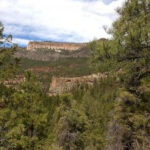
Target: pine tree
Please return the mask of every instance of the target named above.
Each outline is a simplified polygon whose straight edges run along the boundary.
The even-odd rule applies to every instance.
[[[113,25],[113,29],[111,30],[114,40],[116,40],[117,44],[118,51],[121,53],[121,52],[125,53],[124,59],[131,59],[131,60],[140,58],[145,57],[145,52],[150,51],[150,1],[148,0],[127,0],[124,5],[123,8],[118,9],[118,11],[117,11],[120,16],[120,17]]]
[[[44,103],[47,98],[45,94],[44,94],[40,85],[35,79],[33,75],[28,71],[25,76],[26,78],[23,83],[18,84],[17,88],[10,86],[10,87],[5,85],[5,81],[12,79],[18,74],[19,69],[18,60],[13,55],[16,49],[14,48],[2,48],[0,52],[0,149],[3,150],[9,149],[12,150],[29,150],[41,149],[43,148],[42,144],[47,136],[47,115],[48,113]],[[3,35],[3,28],[0,28],[1,30],[0,34]]]
[[[114,23],[111,32],[113,36],[113,39],[116,43],[118,66],[122,63],[125,65],[123,67],[124,73],[121,78],[123,88],[118,91],[119,94],[114,112],[114,119],[113,123],[112,128],[118,128],[118,130],[111,133],[114,135],[110,141],[112,140],[112,144],[110,144],[110,148],[114,150],[118,149],[139,150],[150,150],[150,136],[149,132],[150,128],[149,119],[150,112],[148,108],[150,104],[149,98],[150,100],[149,90],[150,66],[149,68],[150,62],[150,4],[150,0],[127,0],[122,8],[118,9],[118,12],[120,16],[118,20]]]

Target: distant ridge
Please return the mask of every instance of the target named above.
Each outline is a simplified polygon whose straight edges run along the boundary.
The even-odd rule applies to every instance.
[[[45,42],[32,41],[31,43],[30,41],[27,47],[27,50],[31,50],[44,49],[48,49],[53,50],[51,49],[56,50],[66,50],[71,51],[78,50],[86,46],[88,44],[86,43],[73,43],[69,42],[71,43],[67,42],[58,42],[44,41]]]

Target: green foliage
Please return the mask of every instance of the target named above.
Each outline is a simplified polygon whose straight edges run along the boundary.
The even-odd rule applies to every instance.
[[[118,74],[120,91],[118,87],[117,91],[118,95],[116,99],[112,120],[110,121],[108,131],[108,136],[113,137],[111,138],[108,137],[108,141],[107,148],[112,150],[121,149],[146,150],[150,149],[150,143],[149,145],[150,137],[149,119],[150,111],[149,112],[150,100],[149,80],[150,72],[149,64],[150,52],[150,35],[149,37],[150,29],[150,0],[127,0],[122,8],[118,9],[118,12],[120,16],[118,20],[114,22],[113,27],[110,31],[112,35],[112,40],[108,41],[113,43],[112,48],[101,43],[101,45],[94,41],[91,45],[92,55],[91,59],[95,66],[100,70],[115,72],[119,69],[121,69],[121,74]],[[111,64],[115,64],[113,68]],[[112,56],[115,61],[111,58]],[[110,58],[108,54],[110,54]]]
[[[149,34],[150,30],[149,25],[150,27],[150,2],[147,0],[127,0],[122,9],[118,9],[118,14],[119,12],[120,17],[115,23],[114,21],[113,27],[111,32],[112,32],[114,39],[117,43],[117,48],[120,54],[127,59],[135,59],[143,57],[143,56],[145,53],[145,51],[149,50],[150,46],[150,40]]]
[[[50,72],[51,74],[57,76],[57,77],[62,76],[66,77],[81,76],[88,74],[89,74],[94,70],[88,67],[88,59],[86,58],[61,58],[57,60],[45,61],[32,60],[28,59],[22,58],[20,63],[20,67],[24,70],[31,68],[38,67],[50,67],[51,71]],[[69,70],[68,68],[69,66]]]
[[[3,103],[3,107],[0,111],[0,117],[1,115],[0,121],[0,127],[2,132],[0,133],[1,141],[0,148],[13,149],[17,150],[18,149],[36,149],[34,148],[40,146],[40,141],[42,141],[47,135],[46,128],[47,118],[47,114],[46,109],[44,105],[44,101],[45,97],[38,83],[31,79],[27,78],[25,82],[21,84],[17,91],[15,90],[6,95],[5,93],[11,90],[8,89],[10,88],[1,88],[3,92],[0,96],[0,101],[2,105]]]
[[[0,81],[5,80],[9,78],[14,77],[14,74],[15,76],[18,72],[19,59],[12,57],[13,53],[14,55],[15,49],[16,48],[11,49],[7,49],[3,48],[0,52]]]
[[[78,105],[75,100],[68,96],[62,96],[61,99],[62,103],[61,103],[60,107],[57,108],[55,114],[56,112],[56,114],[55,118],[57,119],[56,122],[55,131],[56,129],[56,141],[58,142],[59,146],[62,146],[64,150],[69,149],[73,149],[71,150],[77,149],[82,150],[84,147],[84,134],[85,132],[88,128],[88,119],[83,110],[79,109],[76,109]]]
[[[145,102],[145,100],[138,97],[134,94],[132,94],[124,89],[125,90],[121,90],[119,95],[115,106],[114,113],[115,114],[113,118],[117,124],[112,124],[112,127],[115,128],[115,126],[120,126],[118,127],[118,131],[119,132],[114,132],[110,141],[112,140],[114,145],[114,142],[118,141],[117,140],[118,133],[121,135],[120,140],[117,144],[122,146],[118,147],[119,148],[126,147],[131,148],[136,150],[137,149],[148,150],[150,147],[149,141],[150,139],[150,135],[149,130],[150,132],[149,114],[149,107],[150,103],[148,99],[150,98],[150,97],[146,97],[148,98]]]
[[[36,76],[37,76],[38,80],[42,82],[46,92],[48,91],[50,82],[52,77],[54,76],[57,77],[74,77],[88,75],[94,72],[94,69],[89,67],[89,65],[88,58],[61,58],[57,60],[43,61],[32,60],[24,58],[21,58],[20,60],[20,64],[21,72],[20,70],[21,74],[25,70],[37,68],[48,67],[49,69],[48,73],[47,71],[35,72]]]
[[[90,62],[90,63],[92,66],[93,67],[97,70],[102,72],[111,71],[113,69],[115,69],[117,61],[116,63],[116,55],[117,51],[115,47],[116,43],[112,40],[105,40],[103,41],[94,41],[90,43],[89,43],[88,47],[91,53]]]
[[[150,40],[150,0],[127,0],[122,8],[117,10],[120,16],[118,20],[114,22],[113,27],[110,31],[112,38],[111,40],[95,41],[91,42],[88,47],[91,53],[90,63],[97,71],[104,72],[107,76],[94,83],[93,87],[84,85],[74,88],[70,94],[50,97],[46,95],[36,77],[30,72],[26,72],[25,77],[25,81],[19,84],[18,88],[8,87],[1,82],[0,85],[0,149],[5,150],[59,150],[101,150],[105,149],[118,150],[150,150],[150,95]],[[67,58],[51,62],[31,61],[23,59],[21,63],[22,68],[26,70],[30,67],[41,66],[48,66],[52,68],[58,68],[51,74],[47,76],[79,76],[89,74],[91,70],[88,66],[87,59],[73,58]],[[0,82],[16,74],[18,65],[18,60],[12,58],[13,50],[4,50],[0,52]],[[74,70],[74,66],[79,69]],[[0,34],[3,34],[1,29]]]
[[[64,150],[75,150],[82,149],[80,150],[88,149],[93,148],[91,149],[99,150],[104,149],[106,143],[107,125],[110,118],[110,114],[109,113],[112,109],[114,104],[114,100],[116,96],[117,83],[115,79],[110,77],[99,82],[95,82],[95,83],[93,87],[87,87],[86,84],[84,89],[83,86],[79,88],[79,87],[73,91],[72,95],[68,95],[60,96],[59,105],[56,109],[54,116],[55,128],[54,132],[55,138],[55,143],[59,143],[57,144]],[[114,83],[113,85],[111,84]]]
[[[6,80],[13,79],[18,72],[18,62],[19,60],[14,58],[13,56],[15,49],[2,49],[0,52],[0,108],[0,149],[22,150],[35,149],[42,149],[44,141],[48,136],[47,133],[47,127],[48,123],[47,119],[48,115],[47,109],[45,101],[48,101],[48,97],[44,94],[40,84],[36,80],[34,76],[28,71],[25,76],[26,78],[24,82],[20,83],[17,88],[13,87],[6,86],[4,81]]]

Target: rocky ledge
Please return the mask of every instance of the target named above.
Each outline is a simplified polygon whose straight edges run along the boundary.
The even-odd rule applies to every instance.
[[[49,90],[49,94],[50,96],[53,95],[61,94],[66,92],[70,91],[77,86],[83,85],[84,84],[88,84],[86,85],[92,86],[96,80],[99,80],[103,78],[107,77],[107,74],[97,73],[99,74],[94,74],[86,76],[78,77],[65,77],[67,78],[61,77],[53,77],[51,82]]]

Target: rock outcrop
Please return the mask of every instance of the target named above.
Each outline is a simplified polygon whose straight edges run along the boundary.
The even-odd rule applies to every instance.
[[[16,75],[15,77],[4,81],[4,85],[8,87],[12,87],[15,88],[21,83],[25,81],[25,77],[22,75]]]
[[[27,45],[27,50],[31,50],[44,49],[60,50],[66,50],[71,51],[78,50],[84,47],[85,45],[86,47],[86,43],[71,43],[55,42],[29,42],[28,47]]]
[[[53,77],[50,85],[49,91],[49,95],[55,95],[64,93],[72,90],[74,87],[79,86],[83,84],[88,84],[86,85],[92,86],[96,80],[99,80],[103,78],[107,77],[107,74],[103,74],[99,73],[98,74],[94,74],[86,76],[78,77],[66,78],[62,77],[58,78],[59,77]]]

